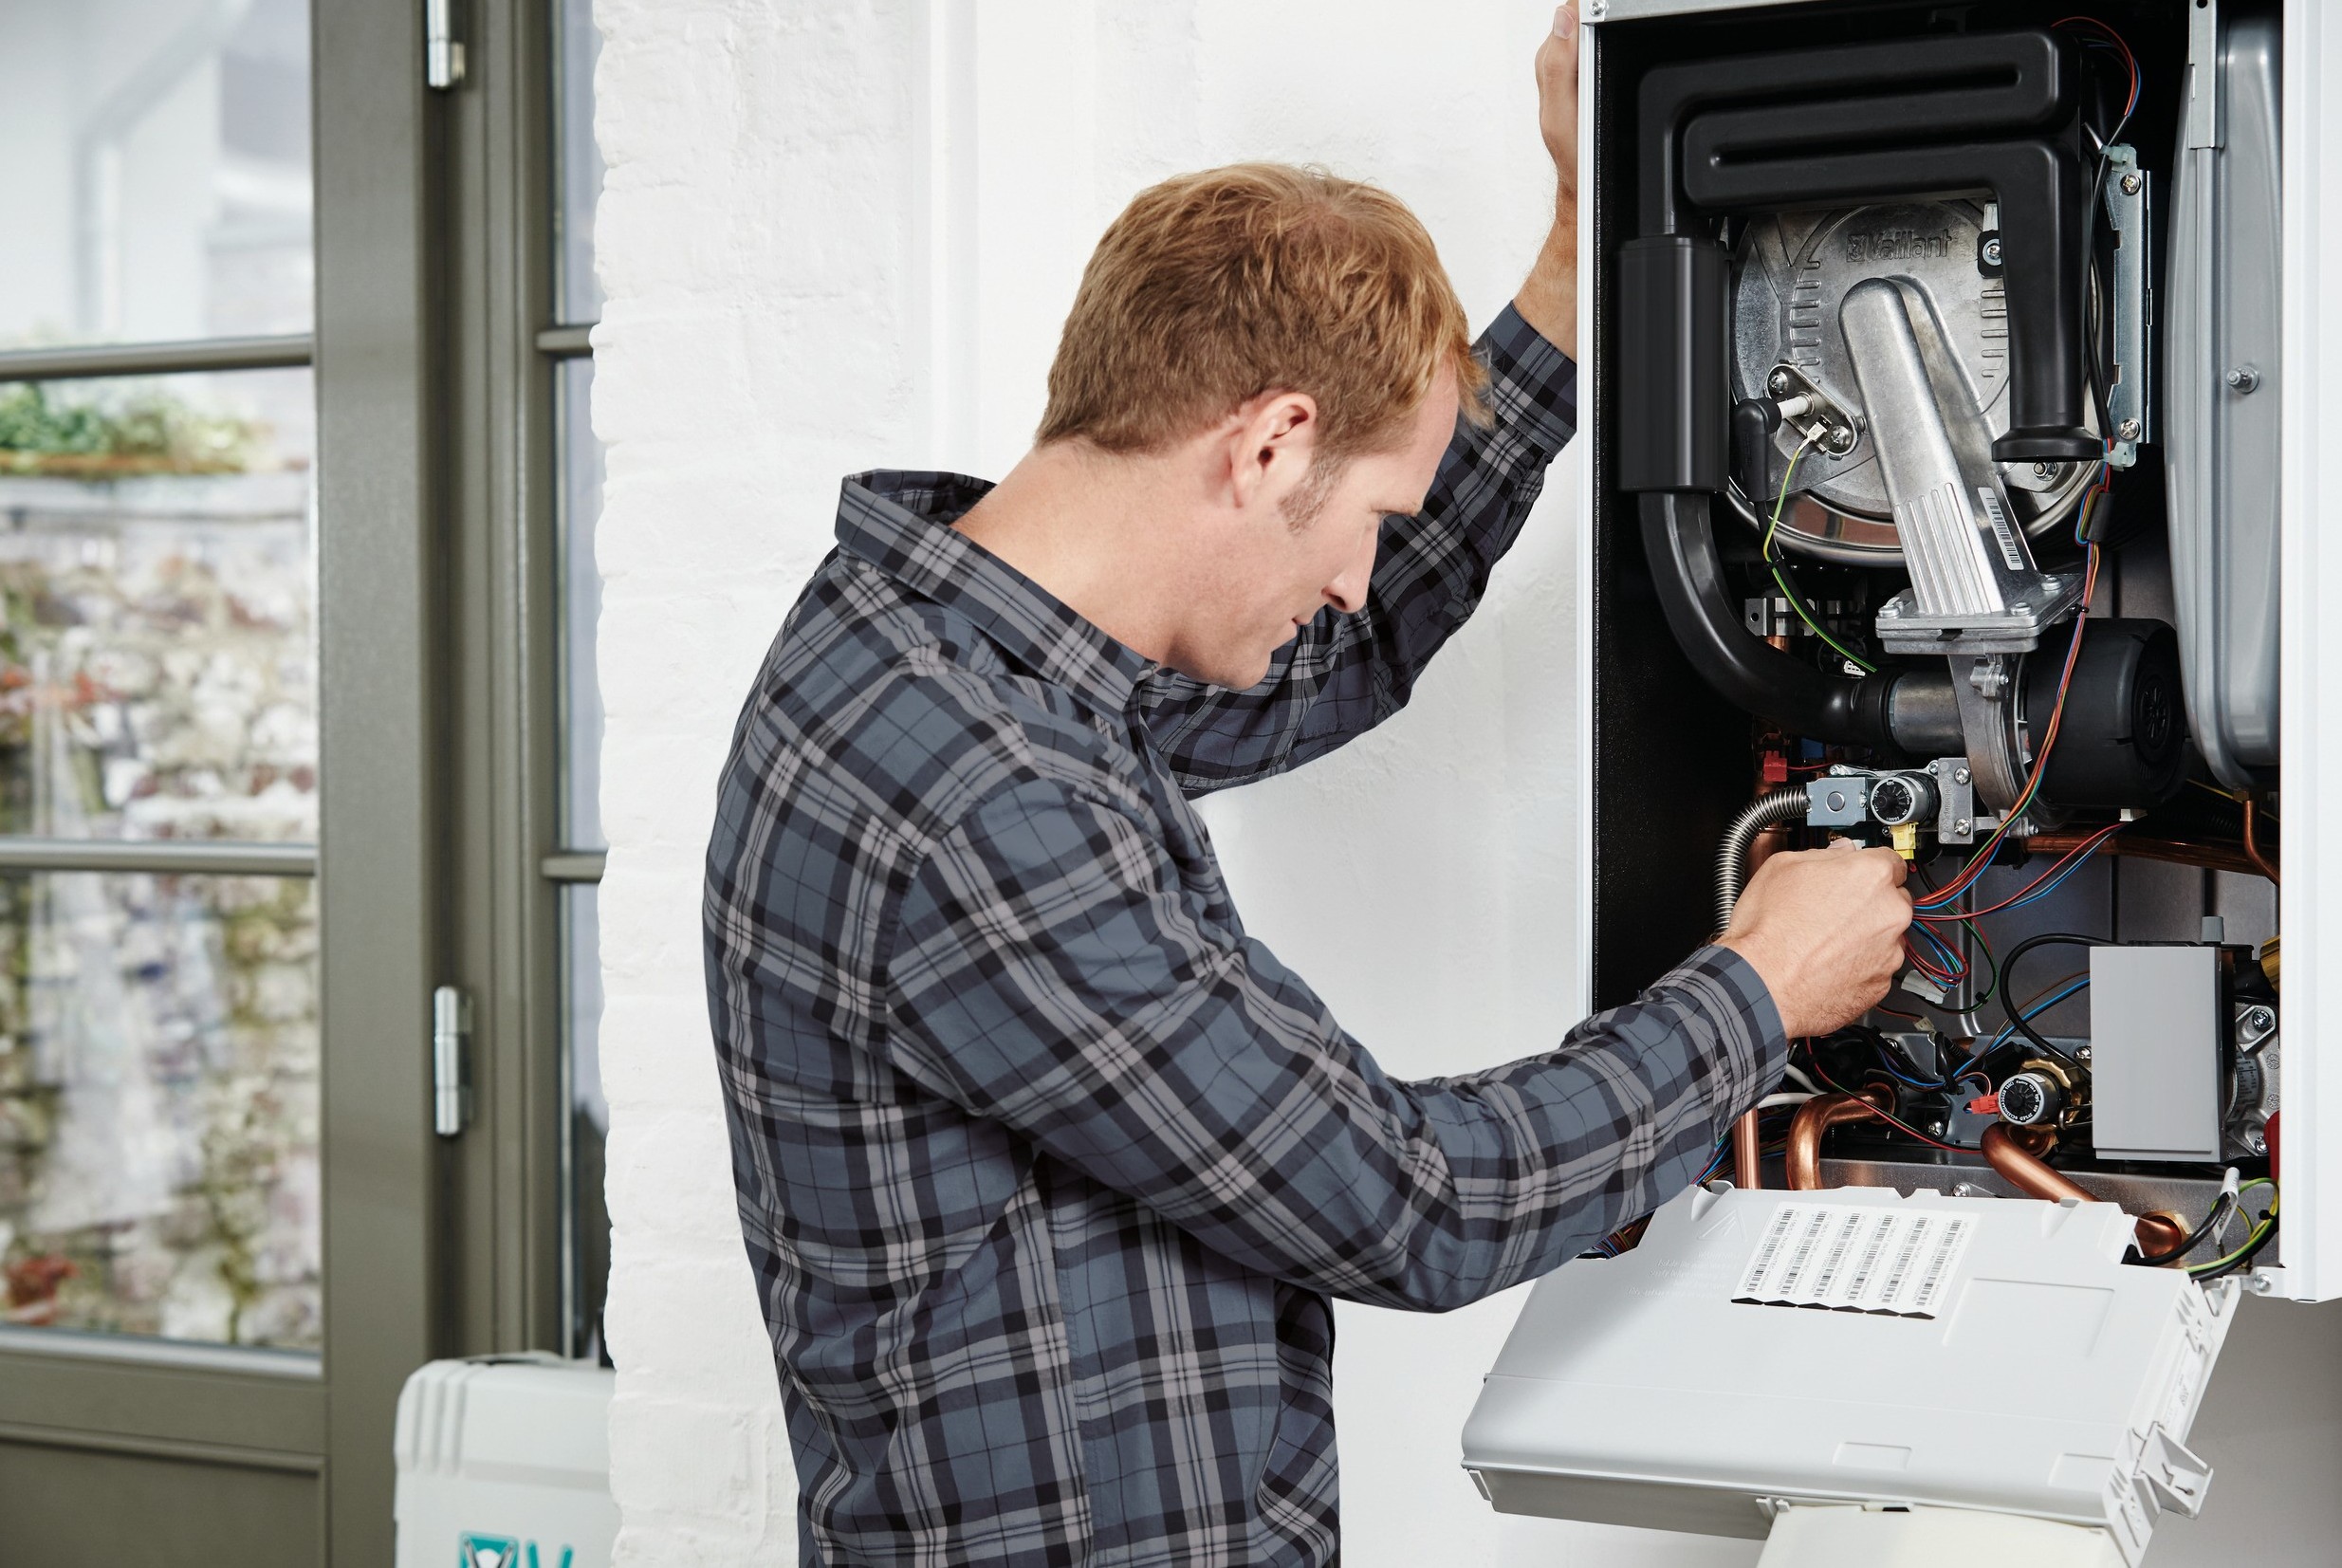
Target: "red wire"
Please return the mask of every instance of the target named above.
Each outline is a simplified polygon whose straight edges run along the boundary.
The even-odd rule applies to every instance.
[[[2088,568],[2075,630],[2059,678],[2057,699],[2019,802],[2030,802],[2048,764],[2059,731],[2071,679],[2077,658],[2099,570],[2100,553],[2095,544],[2089,547]],[[1953,883],[1932,895],[1927,902],[1938,907],[1967,890],[1981,876],[2019,812],[2010,812]]]
[[[2100,831],[2091,839],[2070,850],[2024,889],[2000,903],[1982,910],[1964,913],[1932,913],[1915,914],[1914,919],[1931,924],[1961,922],[2001,912],[2021,901],[2066,868],[2077,858],[2093,853],[2126,824],[2117,822]]]
[[[2135,108],[2140,91],[2141,74],[2135,56],[2124,37],[2105,22],[2093,17],[2073,15],[2061,19],[2052,27],[2060,28],[2077,25],[2094,28],[2119,50],[2124,60],[2130,79],[2130,90],[2125,111],[2126,120]]]
[[[1888,1112],[1872,1107],[1879,1119],[1916,1139],[1937,1149],[1972,1154],[1976,1152],[1973,1147],[1946,1143],[1920,1132]],[[1808,1061],[1816,1078],[1833,1091],[1843,1094],[1848,1092],[1835,1081],[1820,1064],[1817,1054],[1810,1040],[1806,1042]]]

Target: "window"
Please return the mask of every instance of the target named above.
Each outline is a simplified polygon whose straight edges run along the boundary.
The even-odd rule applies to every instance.
[[[171,1560],[388,1562],[394,1416],[404,1379],[429,1358],[529,1349],[596,1354],[608,1235],[601,1209],[595,885],[600,875],[593,634],[599,453],[592,439],[592,28],[585,0],[477,0],[453,8],[466,51],[462,81],[427,87],[421,7],[249,0],[0,0],[0,136],[12,198],[0,260],[0,1481],[10,1547],[62,1560],[104,1550],[93,1523],[171,1518]],[[447,1054],[433,1038],[439,992],[470,998],[468,1045]],[[444,1123],[437,1061],[466,1060],[462,1125]]]
[[[320,753],[316,598],[308,12],[301,0],[9,3],[0,61],[0,140],[10,152],[9,239],[0,259],[0,1330],[101,1334],[315,1353],[323,1337],[316,852]]]

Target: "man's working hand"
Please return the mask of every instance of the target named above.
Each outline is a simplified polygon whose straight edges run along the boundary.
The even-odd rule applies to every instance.
[[[1750,878],[1720,942],[1747,960],[1766,984],[1790,1039],[1828,1033],[1853,1021],[1884,996],[1902,962],[1901,943],[1912,916],[1912,901],[1903,886],[1908,866],[1891,849],[1862,849],[1842,839],[1826,850],[1775,854]]]
[[[1576,2],[1558,7],[1551,30],[1540,46],[1535,64],[1539,91],[1540,134],[1558,171],[1554,223],[1537,262],[1514,302],[1525,320],[1549,341],[1575,357],[1577,350],[1577,292],[1579,34]]]

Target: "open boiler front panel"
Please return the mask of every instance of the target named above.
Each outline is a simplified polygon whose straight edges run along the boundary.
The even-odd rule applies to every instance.
[[[2314,344],[2329,335],[2313,95],[2342,69],[2342,27],[2301,0],[2074,0],[2070,3],[1586,1],[1584,197],[1589,434],[1580,581],[1590,1002],[1616,1005],[1719,930],[1762,856],[1850,835],[1905,855],[1920,913],[1896,989],[1854,1027],[1794,1044],[1789,1081],[1718,1148],[1700,1188],[1540,1285],[1466,1435],[1466,1463],[1501,1507],[1751,1535],[1752,1451],[1802,1478],[1783,1495],[2002,1509],[2109,1530],[2134,1561],[2157,1512],[2202,1496],[2182,1440],[2237,1298],[2342,1295],[2341,1212],[2314,1022],[2333,958],[2317,908],[2337,724],[2319,719],[2318,583],[2342,577],[2320,545]],[[1811,1368],[1813,1355],[1952,1380],[2029,1342],[2022,1411],[1985,1401],[1965,1455],[1816,1420],[1812,1465],[1791,1460],[1767,1367]],[[1667,1414],[1672,1387],[1712,1436],[1734,1397],[1770,1413],[1712,1474]],[[1889,1456],[1900,1477],[1853,1484],[1841,1451]],[[1730,1347],[1707,1390],[1680,1335]],[[1568,1323],[1615,1318],[1607,1348],[1569,1349]],[[1925,1427],[1949,1431],[1951,1404],[1922,1399]],[[2086,1207],[2053,1258],[2040,1240]],[[1581,1452],[1558,1430],[1609,1431]],[[2014,1432],[2045,1418],[2040,1455]]]

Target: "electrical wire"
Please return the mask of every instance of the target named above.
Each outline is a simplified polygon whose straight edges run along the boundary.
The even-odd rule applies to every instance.
[[[2263,1218],[2249,1234],[2245,1242],[2236,1250],[2207,1264],[2190,1266],[2186,1271],[2193,1280],[2207,1281],[2222,1277],[2245,1266],[2264,1248],[2277,1232],[2281,1190],[2275,1192]],[[2269,1179],[2257,1177],[2248,1187]],[[2273,1190],[2277,1186],[2274,1181],[2268,1181]]]
[[[2162,1266],[2185,1257],[2225,1224],[2237,1208],[2238,1194],[2223,1190],[2217,1198],[2207,1218],[2183,1240],[2165,1251],[2157,1254],[2139,1256],[2137,1263],[2146,1266]]]
[[[1891,1112],[1873,1106],[1872,1113],[1879,1119],[1914,1139],[1940,1150],[1958,1153],[1974,1153],[1976,1146],[1948,1143],[1923,1133],[1894,1116]],[[1842,1094],[1852,1092],[1835,1083],[1822,1068],[1809,1040],[1808,1054],[1815,1072],[1832,1091]]]
[[[2019,893],[1985,909],[1946,913],[1920,912],[1914,918],[1935,924],[1957,924],[2019,908],[2049,896],[2092,856],[2127,824],[2118,821],[2099,831],[2089,839],[2069,851]],[[1920,910],[1933,912],[1939,902],[1938,895],[1932,894],[1917,902]]]
[[[2106,939],[2061,932],[2047,932],[2027,938],[2012,949],[2002,965],[2002,973],[2013,981],[2015,967],[2025,955],[2038,948],[2060,945],[2093,948],[2110,945]],[[2020,1010],[2011,1016],[2011,1024],[2040,1051],[2072,1069],[2080,1070],[2080,1063],[2065,1051],[2052,1044],[2032,1024],[2033,1011]]]
[[[2087,545],[2087,564],[2083,592],[2067,655],[2060,673],[2051,715],[2024,787],[1993,832],[1951,883],[1926,901],[1927,909],[1939,909],[1974,885],[2011,829],[2037,794],[2056,742],[2095,587],[2101,561],[2101,548],[2093,543]]]
[[[2111,457],[2114,437],[2107,397],[2105,340],[2111,334],[2111,294],[2094,286],[2097,279],[2097,226],[2113,151],[2138,104],[2143,78],[2134,53],[2118,30],[2095,18],[2072,14],[2052,25],[2059,29],[2083,29],[2078,40],[2084,46],[2111,51],[2119,57],[2129,80],[2124,108],[2111,129],[2098,138],[2099,158],[2085,210],[2080,261],[2083,291],[2091,308],[2092,327],[2084,341],[2093,406]],[[2111,464],[2102,459],[2099,477],[2076,517],[2076,542],[2087,544],[2098,539],[2097,517],[2111,478]]]
[[[1848,650],[1825,630],[1789,581],[1783,563],[1774,545],[1793,477],[1800,459],[1818,438],[1818,426],[1805,437],[1792,454],[1761,546],[1761,555],[1768,566],[1776,585],[1808,629],[1850,664],[1855,666],[1865,674],[1875,673],[1875,668]]]

